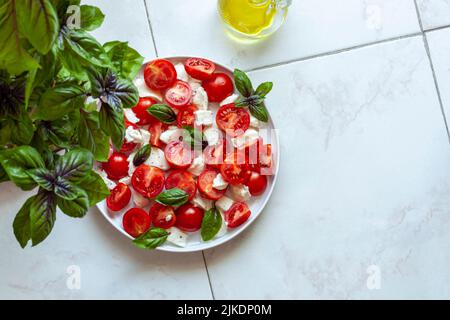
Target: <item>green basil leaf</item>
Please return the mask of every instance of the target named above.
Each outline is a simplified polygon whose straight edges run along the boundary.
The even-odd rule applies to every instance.
[[[79,111],[77,110],[56,120],[52,121],[41,121],[38,126],[45,141],[49,141],[59,147],[64,148],[71,148],[73,143],[72,143],[75,133],[75,129],[79,124],[80,120],[78,115]]]
[[[166,190],[162,192],[156,197],[155,201],[161,204],[166,205],[175,206],[179,206],[185,204],[188,200],[189,196],[186,192],[182,190],[177,188],[173,188],[173,189]]]
[[[138,52],[133,49],[129,47],[127,42],[112,41],[104,44],[104,48],[108,57],[111,61],[112,67],[117,74],[121,77],[125,79],[134,79],[141,67],[144,59]]]
[[[244,107],[257,106],[262,103],[264,102],[264,98],[258,95],[252,95],[252,96],[238,100],[235,104],[236,107]]]
[[[269,117],[268,112],[264,104],[265,103],[262,103],[256,106],[250,105],[249,108],[250,113],[257,119],[263,122],[268,122]]]
[[[79,109],[84,105],[85,93],[83,88],[73,83],[63,83],[47,90],[42,96],[36,109],[35,118],[43,120],[55,120],[62,117],[75,109]]]
[[[271,82],[263,82],[265,83],[261,83],[257,88],[255,92],[255,95],[260,95],[258,96],[264,97],[271,91],[273,87],[273,83]]]
[[[247,75],[242,71],[238,69],[235,69],[233,74],[234,76],[234,81],[237,89],[244,97],[248,97],[252,95],[253,93],[253,87],[251,82]]]
[[[0,151],[0,163],[7,174],[10,180],[23,190],[30,190],[36,187],[35,181],[27,174],[27,170],[32,169],[45,167],[43,160],[37,150],[29,146],[22,146],[11,149]]]
[[[151,153],[151,145],[147,144],[145,145],[144,145],[138,150],[134,156],[133,161],[134,166],[137,167],[145,162],[149,157]]]
[[[56,200],[52,192],[46,191],[41,189],[30,204],[30,217],[31,235],[32,245],[35,246],[44,240],[50,233],[53,227],[54,223],[56,219]]]
[[[0,183],[2,182],[9,181],[9,178],[7,174],[3,168],[1,164],[0,165]]]
[[[0,122],[0,148],[1,148],[11,142],[11,133],[13,124],[13,120],[11,119],[1,119]]]
[[[11,138],[12,142],[18,145],[28,145],[31,141],[33,137],[35,129],[32,121],[30,117],[27,113],[24,112],[19,115],[19,119],[11,122]]]
[[[86,176],[78,185],[81,188],[85,191],[88,197],[89,201],[89,206],[93,206],[97,203],[105,199],[110,193],[109,189],[105,184],[103,179],[99,175],[93,171],[90,171]]]
[[[176,115],[173,109],[168,106],[164,104],[154,104],[147,109],[147,112],[162,122],[168,124],[173,123],[176,119]]]
[[[120,150],[122,146],[125,134],[125,125],[123,119],[123,111],[117,112],[107,104],[103,103],[99,114],[100,126],[104,132],[110,135],[113,144],[116,150]]]
[[[68,200],[61,198],[57,198],[57,204],[61,211],[67,215],[76,218],[80,218],[85,216],[89,207],[89,201],[87,193],[83,190],[79,190],[76,198],[72,200]]]
[[[159,246],[163,244],[167,239],[169,235],[169,234],[165,229],[159,228],[152,228],[137,238],[133,240],[133,243],[138,247],[144,249],[154,249]]]
[[[202,149],[206,148],[208,144],[202,132],[199,130],[195,128],[188,126],[183,126],[183,129],[187,131],[183,133],[183,141],[188,144],[193,148],[196,146],[202,146]]]
[[[94,159],[101,162],[107,161],[109,152],[109,138],[100,127],[99,118],[98,112],[95,111],[90,113],[85,112],[81,112],[80,116],[80,120],[78,128],[78,138],[80,146],[87,149],[91,151],[94,156]]]
[[[37,168],[35,169],[31,169],[26,171],[27,174],[42,188],[48,191],[52,191],[54,187],[54,180],[55,182],[54,174],[47,169],[45,168]]]
[[[78,30],[66,28],[63,31],[64,43],[64,47],[66,52],[62,52],[62,55],[66,54],[70,55],[82,65],[88,67],[92,65],[99,67],[105,67],[105,62],[108,62],[107,57],[105,52],[101,44],[94,38],[88,33],[82,30]]]
[[[55,166],[55,175],[64,178],[70,182],[74,182],[76,183],[84,179],[88,173],[92,170],[93,164],[93,156],[88,150],[79,148],[80,149],[74,149],[68,152],[63,156],[56,161]]]
[[[80,7],[81,21],[81,28],[85,30],[90,31],[94,30],[100,27],[102,24],[104,20],[105,16],[99,8],[97,7],[87,5],[83,5]]]
[[[28,198],[19,211],[16,216],[13,222],[13,226],[14,234],[21,247],[24,249],[31,237],[30,213],[30,208],[32,203],[36,200],[36,195],[32,197]]]
[[[222,216],[218,209],[214,207],[206,211],[203,218],[201,228],[201,234],[203,241],[207,241],[213,239],[221,229],[223,221],[222,220]]]
[[[54,182],[54,193],[60,198],[71,201],[72,200],[76,199],[79,195],[81,189],[74,185],[64,178],[60,177],[56,177],[55,181]]]

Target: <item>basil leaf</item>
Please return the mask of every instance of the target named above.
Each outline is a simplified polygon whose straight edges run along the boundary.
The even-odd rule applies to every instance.
[[[101,130],[99,121],[99,117],[98,112],[95,111],[91,113],[81,112],[80,116],[80,120],[78,128],[78,139],[80,146],[87,149],[91,151],[94,156],[94,159],[101,162],[107,161],[109,152],[109,137]]]
[[[32,121],[30,117],[27,113],[20,113],[18,120],[13,120],[11,123],[11,138],[12,142],[18,145],[28,145],[31,141],[33,137],[35,129]]]
[[[86,192],[82,190],[77,190],[79,191],[76,198],[72,200],[68,200],[61,198],[57,198],[57,204],[61,211],[67,215],[71,217],[77,218],[81,218],[85,216],[89,207],[89,201],[88,196]]]
[[[168,106],[164,104],[155,104],[147,108],[147,112],[162,122],[168,124],[173,123],[176,119],[176,115],[173,109]]]
[[[235,69],[233,74],[234,76],[234,81],[237,89],[244,97],[248,97],[252,95],[253,93],[253,87],[251,82],[247,75],[242,71],[238,69]]]
[[[35,118],[43,120],[55,120],[60,118],[72,111],[83,106],[85,97],[84,89],[80,86],[73,83],[63,83],[57,85],[54,87],[47,90],[42,96],[36,109]]]
[[[78,183],[78,186],[83,189],[86,193],[88,197],[89,202],[89,206],[93,206],[97,203],[105,199],[110,193],[109,189],[105,184],[103,179],[94,171],[90,171],[82,181]]]
[[[255,95],[260,95],[258,96],[264,97],[271,91],[273,87],[273,83],[271,82],[263,82],[265,83],[261,83],[257,88],[255,92]]]
[[[55,168],[55,175],[63,178],[71,182],[79,182],[85,178],[86,174],[90,172],[93,166],[93,157],[91,153],[85,149],[78,148],[80,149],[74,149],[68,152],[63,156],[56,161]]]
[[[28,198],[19,211],[16,216],[13,222],[13,226],[14,234],[21,247],[24,248],[27,244],[31,237],[30,214],[30,209],[31,205],[35,200],[36,196]]]
[[[173,188],[173,189],[166,190],[162,192],[156,197],[155,201],[161,204],[166,205],[175,206],[179,206],[185,204],[188,200],[189,196],[186,192],[182,190],[177,188]]]
[[[149,157],[151,153],[151,145],[147,144],[146,144],[139,149],[134,156],[133,161],[134,166],[137,167],[145,162]]]
[[[169,235],[169,234],[165,229],[159,228],[152,228],[140,236],[133,240],[133,243],[138,247],[144,249],[154,249],[159,246],[163,244],[167,239]]]
[[[73,61],[74,59],[76,64],[88,67],[92,65],[102,68],[106,66],[107,58],[105,52],[101,44],[87,32],[77,29],[64,28],[62,33],[64,42],[64,52],[61,52],[60,59],[63,55],[70,56]]]
[[[123,119],[123,111],[118,112],[113,109],[107,104],[103,103],[100,112],[99,116],[100,126],[104,132],[110,135],[114,146],[116,150],[120,150],[122,146],[125,134],[125,125]]]
[[[52,121],[41,121],[38,126],[40,130],[45,141],[49,141],[59,147],[64,148],[68,148],[72,147],[72,140],[74,136],[75,132],[75,128],[79,125],[80,119],[78,110],[75,111],[56,120]]]
[[[52,192],[46,191],[41,189],[30,204],[30,217],[31,235],[32,245],[34,246],[38,244],[44,240],[50,233],[53,227],[54,223],[56,219],[56,200]]]
[[[9,180],[9,178],[2,166],[0,163],[0,182],[4,182]]]
[[[55,181],[54,182],[54,193],[59,197],[66,200],[73,200],[77,198],[80,192],[80,189],[76,186],[72,184],[67,180],[64,178],[60,177],[56,177]]]
[[[99,8],[97,7],[87,5],[83,5],[80,7],[81,21],[81,28],[85,30],[90,31],[94,30],[100,27],[102,24],[104,20],[105,16]]]
[[[252,95],[252,96],[238,100],[235,104],[236,107],[245,107],[256,106],[264,102],[264,98],[258,95]]]
[[[262,103],[256,106],[250,105],[249,108],[250,113],[257,119],[263,122],[268,122],[269,117],[268,112],[266,108],[264,103]]]
[[[183,129],[186,130],[183,134],[183,141],[188,144],[193,148],[196,146],[202,146],[202,149],[206,148],[208,144],[204,137],[203,132],[195,128],[188,126],[183,126]]]
[[[21,146],[11,149],[0,151],[0,163],[11,181],[15,183],[17,186],[26,191],[35,188],[37,184],[35,182],[27,173],[27,170],[32,169],[45,167],[43,160],[37,150],[29,146]]]
[[[202,241],[207,241],[213,239],[221,229],[223,221],[222,220],[222,216],[218,209],[214,207],[206,211],[202,221],[201,230]]]
[[[54,176],[48,169],[44,168],[37,168],[35,169],[31,169],[26,171],[29,176],[42,188],[48,191],[52,191],[54,187],[53,185],[54,183]]]
[[[117,74],[121,77],[127,79],[134,79],[141,67],[144,59],[137,51],[129,47],[127,42],[113,41],[104,44],[103,46],[111,62],[112,67]]]

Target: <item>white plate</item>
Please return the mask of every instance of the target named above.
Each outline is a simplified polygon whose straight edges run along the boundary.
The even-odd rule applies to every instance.
[[[279,139],[277,131],[273,130],[274,133],[271,136],[272,151],[274,155],[275,174],[268,177],[268,186],[264,194],[258,197],[253,197],[247,202],[252,213],[248,221],[239,227],[234,229],[228,229],[227,233],[221,237],[212,240],[207,242],[202,242],[199,232],[189,233],[188,241],[186,248],[178,247],[167,242],[156,249],[171,252],[193,252],[213,248],[230,240],[243,231],[253,223],[263,210],[271,195],[275,185],[278,173],[280,160],[280,156]],[[106,201],[101,201],[97,206],[105,218],[119,231],[128,238],[133,239],[129,234],[124,231],[122,224],[122,216],[129,208],[133,207],[132,203],[120,212],[110,212],[107,208]],[[222,72],[226,73],[232,77],[232,69],[215,62],[216,66],[216,70]],[[169,60],[175,64],[179,62],[183,62],[189,57],[172,57],[163,59]],[[143,74],[144,64],[134,82],[143,82]],[[271,116],[266,129],[275,129]],[[210,108],[215,111],[216,108]],[[270,214],[268,211],[266,214]]]

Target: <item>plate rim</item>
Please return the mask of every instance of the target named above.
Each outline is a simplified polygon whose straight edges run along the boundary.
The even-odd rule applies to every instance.
[[[277,151],[275,165],[275,174],[273,178],[273,182],[266,197],[257,213],[253,214],[254,216],[253,220],[249,223],[245,224],[227,237],[225,236],[206,242],[202,245],[190,248],[189,246],[184,247],[168,246],[160,246],[155,249],[157,250],[166,252],[183,253],[187,253],[203,251],[217,247],[225,243],[230,241],[240,234],[255,222],[265,208],[272,195],[273,191],[278,179],[278,174],[280,166],[281,150],[279,135],[272,116],[270,110],[268,110],[270,119],[275,130],[275,138],[277,145]],[[178,56],[157,57],[150,59],[145,59],[141,66],[141,68],[150,62],[156,59],[177,60],[184,60],[193,57],[200,58],[212,61],[216,65],[230,73],[233,74],[233,69],[226,65],[209,58],[205,58],[197,55],[193,56],[177,55]],[[105,199],[96,204],[96,206],[108,223],[109,223],[122,234],[132,240],[135,239],[123,230],[114,223],[113,223],[107,212],[99,205],[103,203],[107,200]]]

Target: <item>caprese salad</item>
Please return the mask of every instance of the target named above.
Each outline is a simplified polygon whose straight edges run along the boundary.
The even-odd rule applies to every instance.
[[[255,89],[246,74],[238,69],[234,71],[233,78],[225,73],[216,71],[214,62],[200,58],[190,58],[185,61],[174,64],[169,60],[157,59],[146,64],[142,77],[135,80],[141,96],[138,105],[124,112],[125,133],[124,142],[120,150],[111,150],[108,162],[98,164],[97,169],[111,191],[106,201],[107,207],[111,214],[122,215],[123,229],[133,238],[136,245],[143,248],[152,249],[168,241],[174,245],[185,247],[190,233],[199,232],[203,242],[222,236],[230,229],[239,227],[249,219],[251,211],[247,202],[252,197],[258,197],[264,193],[268,184],[268,176],[273,174],[274,167],[271,144],[266,142],[260,133],[267,126],[268,114],[263,100],[272,88],[272,83],[264,82]]]

